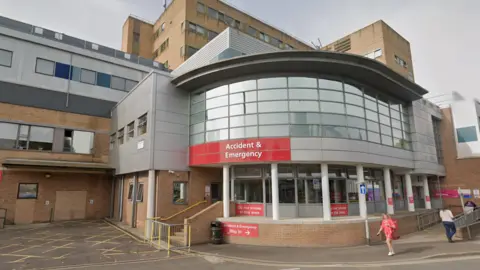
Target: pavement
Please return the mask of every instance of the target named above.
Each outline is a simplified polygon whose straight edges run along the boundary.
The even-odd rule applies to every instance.
[[[480,240],[461,241],[451,244],[446,242],[440,225],[427,231],[410,235],[395,242],[396,256],[388,257],[385,245],[381,245],[339,248],[295,248],[263,247],[232,245],[202,245],[192,247],[192,252],[173,253],[169,258],[166,252],[154,249],[129,233],[105,221],[99,221],[75,221],[24,226],[14,226],[0,231],[0,270],[16,270],[31,269],[42,270],[93,269],[138,270],[153,269],[238,270],[236,269],[263,270],[271,269],[284,270],[320,269],[369,269],[373,268],[392,269],[421,269],[433,267],[438,270],[455,268],[478,269],[480,258]]]

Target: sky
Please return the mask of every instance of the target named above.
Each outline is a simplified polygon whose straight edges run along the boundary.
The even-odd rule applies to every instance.
[[[480,53],[478,49],[480,42],[480,1],[475,0],[300,0],[223,0],[238,8],[308,43],[319,40],[325,45],[376,21],[382,19],[410,42],[416,83],[430,91],[430,97],[455,91],[467,97],[480,98],[480,90],[477,86],[476,76],[480,76]],[[150,21],[155,21],[161,14],[164,0],[0,0],[0,15],[60,32],[120,50],[122,25],[130,13]]]

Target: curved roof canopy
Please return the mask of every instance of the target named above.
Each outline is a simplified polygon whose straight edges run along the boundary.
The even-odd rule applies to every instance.
[[[401,100],[410,101],[419,99],[425,94],[429,92],[425,89],[392,70],[382,63],[362,56],[350,54],[319,51],[281,51],[277,52],[244,56],[221,61],[192,70],[173,79],[172,83],[178,87],[185,90],[192,91],[215,82],[260,74],[273,74],[278,73],[297,74],[316,74],[346,77],[375,88]]]

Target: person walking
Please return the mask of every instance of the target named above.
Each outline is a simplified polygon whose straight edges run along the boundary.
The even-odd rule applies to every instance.
[[[445,209],[440,210],[439,214],[446,231],[446,235],[448,240],[448,242],[452,243],[454,242],[452,238],[456,233],[456,227],[454,221],[454,217],[451,211],[450,210],[445,208]]]
[[[388,256],[392,256],[396,254],[395,253],[393,247],[394,233],[396,229],[397,231],[397,225],[395,221],[387,214],[383,214],[383,216],[380,228],[377,234],[377,237],[382,232],[382,230],[385,235],[386,239],[386,243],[389,250]]]

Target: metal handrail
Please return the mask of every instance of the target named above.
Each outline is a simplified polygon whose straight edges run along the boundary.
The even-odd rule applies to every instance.
[[[417,214],[417,222],[418,230],[421,231],[425,229],[433,226],[441,222],[441,219],[438,211],[430,211],[426,213]]]
[[[168,217],[157,217],[151,218],[151,220],[162,221],[167,221],[183,213],[187,212],[187,211],[207,202],[206,200],[202,200],[204,201],[200,201],[180,211]]]

